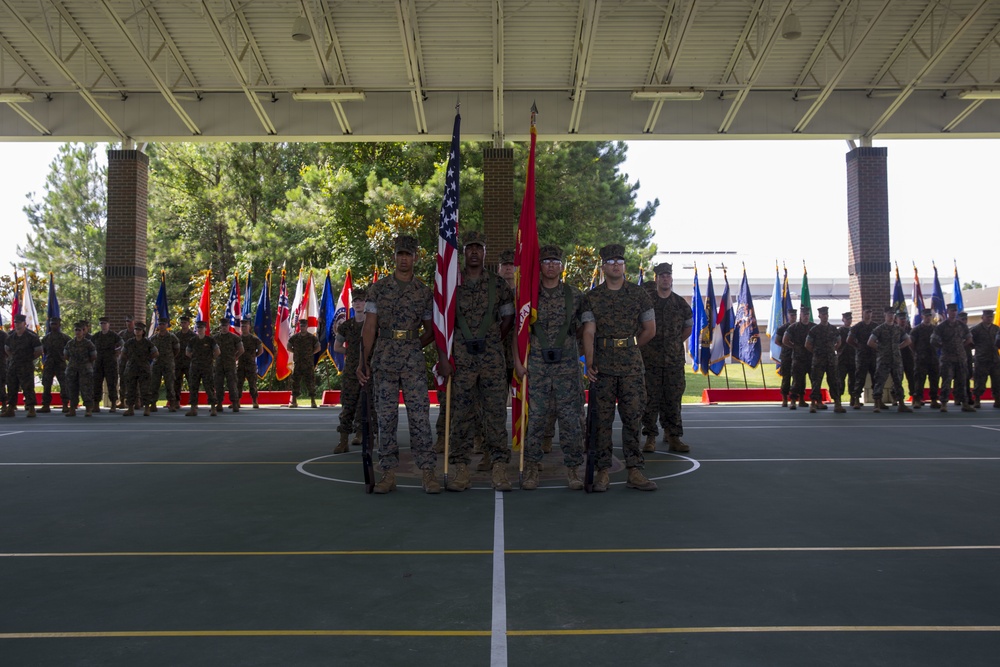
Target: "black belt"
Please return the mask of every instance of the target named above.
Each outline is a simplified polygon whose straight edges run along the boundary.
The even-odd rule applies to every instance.
[[[381,328],[379,331],[379,337],[383,339],[396,340],[408,340],[420,338],[417,330],[405,329],[400,330],[385,328]]]
[[[603,348],[629,348],[637,346],[637,341],[635,337],[631,336],[632,337],[622,338],[600,337],[596,339],[597,346]]]

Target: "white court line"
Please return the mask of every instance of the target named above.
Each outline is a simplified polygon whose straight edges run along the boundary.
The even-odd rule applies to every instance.
[[[696,430],[755,430],[778,429],[886,429],[898,430],[903,427],[918,428],[922,430],[930,428],[944,428],[953,429],[959,426],[964,426],[994,430],[989,427],[979,426],[973,424],[957,423],[938,423],[930,424],[923,422],[898,422],[882,424],[851,424],[826,422],[822,423],[808,422],[794,424],[779,424],[767,426],[726,425],[722,426],[688,426],[685,422],[685,429]]]
[[[14,435],[22,433],[24,433],[24,431],[16,431],[12,432],[8,432],[0,433],[0,437],[2,437],[10,435]]]
[[[506,601],[504,529],[503,492],[495,491],[495,511],[494,530],[492,604],[491,651],[491,667],[507,667],[508,662],[506,608]]]
[[[48,429],[32,430],[31,434],[40,433],[102,433],[106,432],[123,433],[233,433],[233,426],[229,424],[221,425],[217,428],[136,429],[122,429],[118,428],[98,429]],[[277,433],[300,432],[330,432],[330,428],[322,429],[300,429],[292,428],[270,429],[252,428],[253,433],[273,432]],[[245,432],[240,432],[240,437],[245,437]]]
[[[978,428],[987,430],[1000,431],[1000,428],[976,425],[971,425],[975,428]]]

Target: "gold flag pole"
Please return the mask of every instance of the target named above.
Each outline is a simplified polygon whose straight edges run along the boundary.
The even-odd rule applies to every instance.
[[[445,416],[444,449],[444,484],[447,489],[448,483],[448,470],[450,446],[450,411],[452,391],[452,375],[449,375],[446,387]]]
[[[521,388],[521,413],[520,436],[519,441],[520,445],[519,462],[519,486],[523,486],[523,479],[526,445],[526,426],[528,414],[527,406],[528,376],[526,372],[522,379]],[[527,370],[527,363],[524,368]]]

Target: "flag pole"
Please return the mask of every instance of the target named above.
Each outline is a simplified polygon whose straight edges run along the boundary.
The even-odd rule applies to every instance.
[[[519,466],[519,488],[523,486],[523,478],[525,457],[526,445],[525,436],[526,438],[527,406],[528,379],[527,374],[524,375],[521,390],[521,408],[520,441]]]
[[[760,365],[761,374],[762,376],[763,388],[767,390],[766,380],[763,367],[763,361]]]
[[[724,369],[726,381],[726,389],[730,389],[728,373],[728,366],[729,365],[724,362]]]
[[[444,485],[447,489],[448,481],[448,469],[450,446],[450,412],[452,392],[452,375],[450,374],[448,378],[446,389],[445,416],[444,451]]]
[[[741,368],[743,372],[744,381],[745,389],[748,389],[748,382],[745,369],[745,364],[741,362]]]

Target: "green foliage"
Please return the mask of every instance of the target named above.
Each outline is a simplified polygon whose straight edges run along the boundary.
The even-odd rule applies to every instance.
[[[962,290],[966,290],[981,289],[985,287],[983,284],[973,280],[973,281],[964,282],[962,286]]]

